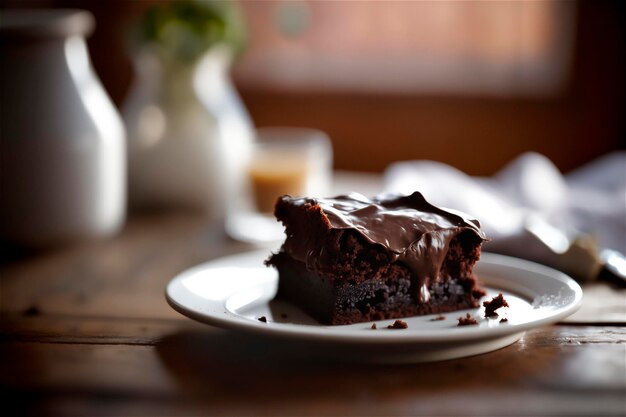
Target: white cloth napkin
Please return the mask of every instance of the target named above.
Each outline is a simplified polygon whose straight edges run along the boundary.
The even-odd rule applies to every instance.
[[[421,192],[428,201],[436,205],[464,211],[480,221],[483,229],[491,240],[484,245],[484,250],[502,253],[532,260],[556,267],[581,279],[587,279],[597,274],[600,265],[599,250],[606,248],[626,253],[626,152],[615,152],[606,155],[564,176],[547,157],[536,153],[525,153],[511,162],[492,177],[472,177],[448,165],[432,161],[409,161],[395,163],[389,166],[384,175],[384,192],[410,193],[416,190]]]

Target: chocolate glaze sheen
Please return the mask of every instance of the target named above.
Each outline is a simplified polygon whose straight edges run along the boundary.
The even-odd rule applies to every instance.
[[[473,233],[482,240],[487,240],[478,221],[462,213],[437,207],[427,202],[420,192],[415,192],[409,196],[388,195],[370,199],[356,193],[330,198],[293,198],[288,196],[280,197],[294,205],[319,205],[332,229],[352,229],[356,231],[372,244],[381,245],[388,253],[392,262],[397,261],[407,266],[418,282],[421,301],[427,301],[428,295],[425,286],[428,281],[437,279],[451,240],[460,233],[468,231]],[[305,236],[306,244],[301,240],[302,236],[296,241],[295,237],[288,236],[283,249],[296,259],[303,261],[309,266],[319,263],[324,247],[316,248],[312,240]]]

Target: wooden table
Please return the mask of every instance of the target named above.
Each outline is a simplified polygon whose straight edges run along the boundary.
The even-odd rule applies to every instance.
[[[0,380],[4,409],[14,409],[13,415],[319,415],[624,415],[626,411],[626,366],[625,289],[598,283],[587,287],[584,309],[569,322],[527,332],[519,342],[498,351],[469,358],[435,363],[391,366],[321,362],[311,363],[297,352],[277,354],[271,346],[261,340],[196,323],[171,310],[163,296],[165,285],[175,274],[191,266],[216,257],[252,249],[208,228],[200,216],[178,213],[132,216],[123,232],[115,238],[6,261],[1,268]]]

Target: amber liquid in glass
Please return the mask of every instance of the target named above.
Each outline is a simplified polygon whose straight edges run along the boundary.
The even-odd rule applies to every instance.
[[[251,182],[253,198],[257,209],[260,212],[269,214],[273,213],[277,198],[283,195],[302,196],[306,193],[307,184],[310,171],[309,164],[305,155],[285,152],[279,152],[256,155],[249,168],[249,177]]]

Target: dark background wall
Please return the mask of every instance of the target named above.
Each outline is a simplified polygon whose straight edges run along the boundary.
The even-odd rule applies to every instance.
[[[576,27],[573,65],[565,89],[556,95],[542,98],[482,96],[478,95],[353,93],[326,91],[274,91],[270,88],[246,87],[246,83],[236,79],[242,96],[257,126],[286,125],[317,127],[326,130],[332,138],[335,151],[335,167],[342,169],[380,171],[392,161],[407,159],[432,159],[449,163],[473,175],[489,175],[520,153],[531,150],[543,153],[553,160],[561,170],[567,171],[611,150],[623,149],[625,144],[624,117],[624,48],[624,8],[621,2],[607,2],[579,1],[577,5]],[[26,7],[72,7],[90,10],[96,16],[97,28],[88,41],[93,63],[105,87],[118,107],[122,103],[133,77],[132,65],[127,54],[126,39],[129,25],[154,1],[88,0],[5,1],[0,2],[3,8]]]

